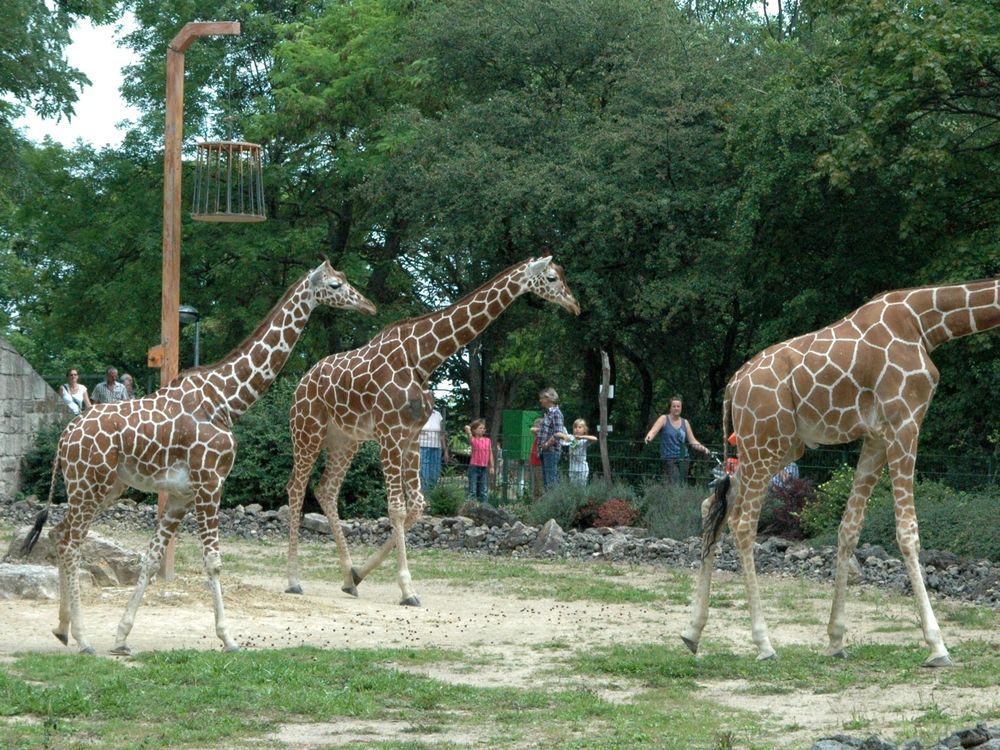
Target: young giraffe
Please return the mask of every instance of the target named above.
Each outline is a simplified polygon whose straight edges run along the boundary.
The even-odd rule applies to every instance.
[[[169,500],[141,566],[138,582],[118,627],[113,654],[128,654],[127,638],[150,577],[155,570],[163,550],[192,504],[196,513],[205,566],[214,603],[216,632],[228,652],[239,649],[228,633],[219,580],[221,561],[218,540],[218,512],[223,484],[233,465],[237,447],[231,431],[232,424],[261,396],[280,371],[317,304],[374,313],[376,308],[347,282],[345,276],[325,262],[292,285],[254,332],[217,364],[188,370],[147,398],[97,405],[67,425],[58,442],[56,463],[61,466],[68,498],[66,514],[51,533],[57,544],[60,582],[59,623],[52,633],[66,645],[69,629],[83,653],[95,653],[84,634],[77,573],[80,565],[80,545],[97,513],[115,502],[127,485],[148,492],[167,491]],[[44,523],[48,512],[43,510],[25,547],[29,551]],[[57,466],[53,466],[53,490]]]
[[[728,519],[744,573],[758,659],[774,658],[762,611],[754,564],[753,547],[761,505],[770,478],[785,464],[800,458],[806,446],[863,441],[852,490],[839,528],[834,597],[828,628],[828,656],[844,657],[845,601],[849,562],[856,548],[867,502],[883,466],[887,464],[893,487],[897,538],[918,607],[924,639],[931,651],[924,666],[948,666],[952,663],[930,604],[919,562],[919,538],[913,498],[914,469],[920,427],[940,376],[929,355],[938,346],[950,340],[1000,326],[1000,280],[992,279],[962,284],[905,289],[884,293],[829,327],[769,347],[744,364],[727,385],[723,408],[724,435],[730,403],[740,459],[731,490],[728,478],[703,505],[704,531],[701,565],[690,626],[681,637],[694,653],[707,620],[711,573],[722,529]]]
[[[429,376],[447,358],[474,339],[521,294],[529,291],[578,315],[580,308],[565,282],[562,269],[548,257],[515,264],[448,308],[389,326],[364,347],[324,358],[300,380],[289,415],[293,448],[293,471],[288,484],[290,523],[287,593],[302,593],[297,564],[298,533],[303,499],[311,470],[324,444],[328,458],[315,495],[328,519],[337,544],[345,592],[357,596],[357,584],[381,563],[393,546],[397,548],[399,582],[403,605],[420,605],[412,587],[405,552],[405,532],[421,514],[425,504],[419,485],[419,455],[415,438],[432,410],[433,398],[425,391]],[[337,498],[343,479],[362,441],[373,438],[378,441],[388,494],[388,515],[393,528],[388,539],[360,569],[354,567],[338,519]]]

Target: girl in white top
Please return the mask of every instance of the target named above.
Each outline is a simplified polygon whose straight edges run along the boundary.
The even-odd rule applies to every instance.
[[[582,419],[576,419],[573,424],[573,436],[560,432],[556,433],[556,437],[563,441],[563,445],[568,445],[569,465],[569,480],[571,484],[586,485],[589,477],[589,467],[586,454],[589,444],[598,440],[597,436],[587,435],[587,422]]]
[[[67,374],[68,382],[60,387],[60,395],[74,415],[79,415],[83,410],[91,408],[91,403],[86,387],[78,382],[79,377],[77,369],[70,369]]]

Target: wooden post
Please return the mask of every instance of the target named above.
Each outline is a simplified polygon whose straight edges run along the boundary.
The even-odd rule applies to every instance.
[[[605,350],[601,350],[602,372],[602,382],[599,397],[599,408],[600,430],[598,435],[604,480],[607,486],[611,486],[612,480],[607,442],[608,426],[608,407],[607,403],[610,386],[610,369],[609,358]]]
[[[179,368],[179,327],[181,219],[182,153],[184,97],[184,53],[197,38],[204,36],[227,35],[240,35],[241,29],[240,22],[190,22],[185,25],[168,46],[166,80],[166,108],[164,166],[161,325],[162,363],[160,373],[160,387],[165,386],[178,375]],[[161,578],[168,579],[173,577],[175,538],[171,539],[163,554],[160,571]],[[158,494],[158,517],[162,517],[169,497],[164,491]]]

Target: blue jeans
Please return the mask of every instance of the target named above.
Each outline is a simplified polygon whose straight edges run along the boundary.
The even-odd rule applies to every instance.
[[[420,447],[420,470],[421,490],[425,494],[436,485],[440,476],[442,467],[442,448]]]
[[[485,503],[488,499],[488,467],[483,467],[470,465],[468,472],[469,486],[468,491],[469,497],[477,499],[481,502]]]
[[[540,457],[542,464],[543,481],[545,489],[547,489],[558,482],[558,463],[562,452],[556,451],[551,452],[544,452],[540,453]]]

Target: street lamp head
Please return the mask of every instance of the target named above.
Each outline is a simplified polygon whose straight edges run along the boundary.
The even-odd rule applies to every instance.
[[[192,306],[186,305],[182,305],[178,307],[178,314],[180,323],[184,325],[197,322],[200,318],[198,310]]]

